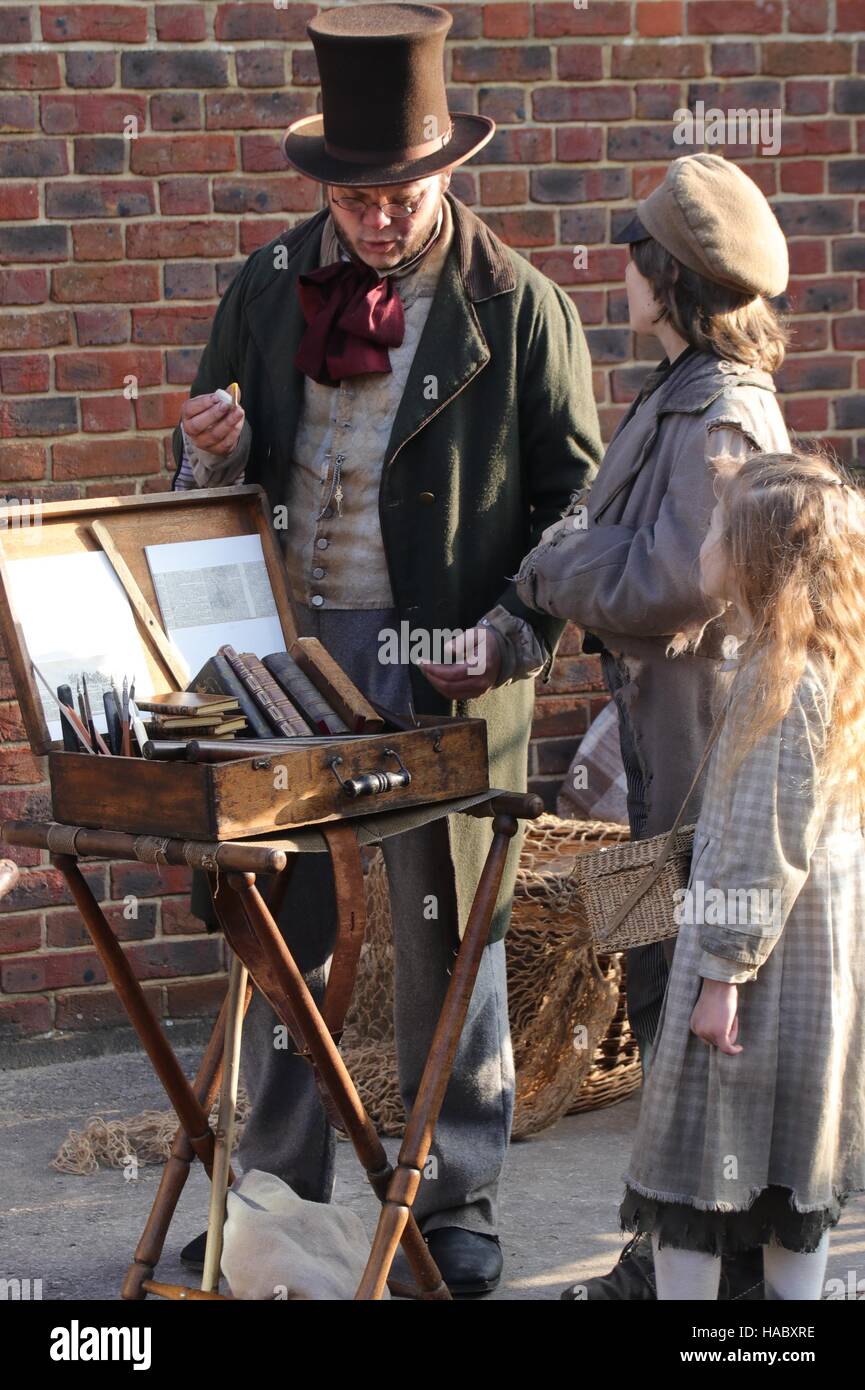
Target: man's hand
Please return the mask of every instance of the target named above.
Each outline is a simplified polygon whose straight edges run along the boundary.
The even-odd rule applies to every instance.
[[[467,630],[448,642],[443,653],[445,659],[444,663],[418,662],[420,669],[437,691],[450,700],[477,698],[494,686],[501,669],[501,652],[497,636],[492,628],[479,626]]]
[[[181,408],[181,423],[186,434],[192,443],[205,452],[225,456],[231,453],[238,441],[246,414],[239,404],[235,406],[224,403],[212,392],[185,400]]]
[[[732,1055],[740,1053],[744,1048],[736,1043],[738,1032],[738,992],[736,984],[704,978],[700,995],[691,1017],[690,1024],[691,1031],[709,1045],[718,1047],[720,1051]]]

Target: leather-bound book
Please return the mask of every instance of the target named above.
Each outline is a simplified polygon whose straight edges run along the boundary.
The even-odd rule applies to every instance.
[[[192,691],[180,691],[151,696],[148,700],[136,702],[140,711],[149,712],[156,716],[166,718],[196,718],[211,715],[220,716],[223,710],[230,711],[237,703],[231,696],[219,694],[208,694]]]
[[[324,735],[348,732],[347,725],[332,707],[288,652],[277,652],[263,658],[263,663],[273,677],[288,694],[302,714],[312,726]]]
[[[289,697],[254,653],[238,653],[228,643],[219,649],[219,654],[224,655],[235,673],[242,682],[275,732],[287,737],[313,734],[313,729],[300,714]]]
[[[234,697],[240,707],[250,731],[250,736],[258,738],[270,738],[273,734],[273,730],[269,722],[260,711],[256,703],[243,683],[232,669],[224,655],[216,654],[207,661],[190,683],[190,688],[197,692],[226,694]]]
[[[352,733],[375,733],[385,730],[385,721],[377,713],[318,639],[311,637],[299,637],[292,643],[290,654],[319,691],[345,722]]]

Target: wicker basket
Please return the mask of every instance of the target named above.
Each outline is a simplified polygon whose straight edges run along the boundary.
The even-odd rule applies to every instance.
[[[567,1113],[572,1114],[599,1109],[622,1101],[638,1089],[642,1081],[642,1068],[638,1044],[631,1030],[627,1015],[626,972],[626,956],[622,953],[598,954],[598,963],[603,972],[615,981],[618,992],[618,1002],[615,1014],[606,1035],[597,1048],[588,1074]]]
[[[611,1009],[608,1026],[578,1070],[571,1059],[561,1052],[560,1074],[551,1078],[541,1095],[536,1078],[549,1063],[554,1038],[549,1041],[541,1056],[529,1061],[527,1042],[518,1043],[521,1010],[511,1004],[515,1054],[519,1056],[516,1136],[535,1130],[523,1130],[527,1104],[533,1120],[543,1118],[542,1128],[563,1115],[600,1108],[623,1100],[641,1085],[642,1071],[638,1047],[627,1018],[625,956],[619,952],[595,952],[585,940],[588,923],[573,877],[577,863],[596,857],[600,846],[625,844],[630,840],[627,827],[614,823],[577,820],[546,813],[526,826],[508,938],[509,988],[513,986],[516,962],[528,951],[537,952],[544,945],[554,954],[562,949],[561,938],[580,941],[583,967],[606,982]],[[551,961],[552,978],[561,980],[568,975],[567,963]],[[577,1017],[586,1015],[585,1002],[574,1010]],[[563,1093],[569,1080],[573,1088],[567,1100]],[[573,1008],[575,991],[571,988],[567,1003]],[[526,1095],[529,1078],[535,1079],[530,1094]],[[531,905],[542,899],[545,908]]]
[[[668,842],[668,834],[663,834],[643,840],[605,847],[582,857],[574,864],[572,873],[562,886],[562,906],[580,903],[598,951],[620,950],[660,941],[676,935],[678,928],[674,917],[675,895],[688,886],[695,826],[679,827],[667,859],[654,883],[634,905],[621,923],[614,923],[617,912],[640,883],[651,878],[652,870]]]
[[[617,954],[596,954],[574,882],[569,883],[575,857],[587,857],[602,844],[618,845],[628,839],[628,829],[617,824],[563,819],[547,813],[527,825],[517,876],[511,925],[506,938],[510,1018],[517,1082],[513,1138],[525,1138],[551,1125],[564,1114],[612,1104],[634,1091],[641,1082],[639,1055],[627,1021],[624,990],[624,958]],[[341,1046],[363,1101],[381,1134],[400,1135],[404,1118],[397,1077],[393,1030],[393,968],[390,915],[385,872],[379,851],[369,857],[366,882],[369,923],[356,989]]]
[[[557,862],[570,865],[575,855],[597,851],[599,846],[629,842],[629,832],[627,826],[603,821],[565,818],[546,812],[535,820],[526,823],[521,859],[521,865],[542,862]]]

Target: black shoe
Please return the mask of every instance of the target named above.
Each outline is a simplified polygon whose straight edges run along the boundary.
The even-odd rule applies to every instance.
[[[499,1285],[503,1264],[503,1258],[498,1237],[464,1229],[443,1227],[431,1230],[424,1238],[431,1254],[439,1268],[444,1282],[451,1294],[457,1297],[490,1293]]]
[[[719,1301],[765,1301],[766,1295],[764,1284],[763,1255],[762,1247],[722,1257],[722,1272],[719,1293]]]
[[[651,1239],[647,1234],[637,1234],[624,1247],[617,1263],[609,1274],[591,1278],[582,1283],[572,1285],[561,1292],[560,1299],[567,1301],[652,1301],[657,1300]]]
[[[207,1237],[207,1230],[188,1243],[180,1252],[180,1260],[188,1268],[197,1272],[203,1272]]]
[[[568,1286],[559,1297],[567,1301],[652,1301],[657,1299],[651,1237],[644,1233],[634,1236],[624,1248],[617,1264],[608,1275],[592,1278],[583,1283]],[[762,1248],[723,1257],[718,1301],[760,1301],[764,1299]]]

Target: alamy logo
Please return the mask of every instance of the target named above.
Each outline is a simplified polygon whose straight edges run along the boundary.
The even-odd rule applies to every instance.
[[[0,1278],[0,1301],[18,1301],[41,1300],[43,1295],[42,1291],[43,1285],[42,1279],[32,1279],[7,1278]]]
[[[151,1341],[152,1329],[148,1327],[107,1327],[81,1326],[78,1320],[73,1319],[69,1327],[55,1327],[51,1333],[50,1358],[55,1361],[132,1361],[134,1370],[148,1370],[151,1364]]]
[[[704,144],[708,146],[726,145],[759,146],[763,155],[777,155],[781,147],[781,127],[782,111],[778,109],[731,109],[707,108],[702,100],[697,100],[693,112],[685,107],[674,111],[675,125],[673,135],[674,143],[692,146]]]
[[[778,919],[781,909],[781,892],[776,889],[732,889],[707,888],[703,881],[697,880],[692,886],[674,891],[674,920],[677,925],[699,925],[768,926]]]
[[[838,1300],[861,1301],[865,1300],[865,1278],[857,1278],[857,1271],[851,1269],[846,1272],[846,1282],[840,1277],[828,1278],[825,1282],[824,1291],[826,1300]]]
[[[461,630],[412,628],[408,620],[401,620],[399,631],[393,628],[380,629],[378,636],[379,645],[378,660],[383,665],[406,665],[420,661],[447,664],[454,661],[465,662],[474,667],[482,675],[486,666],[486,631],[477,629]]]

